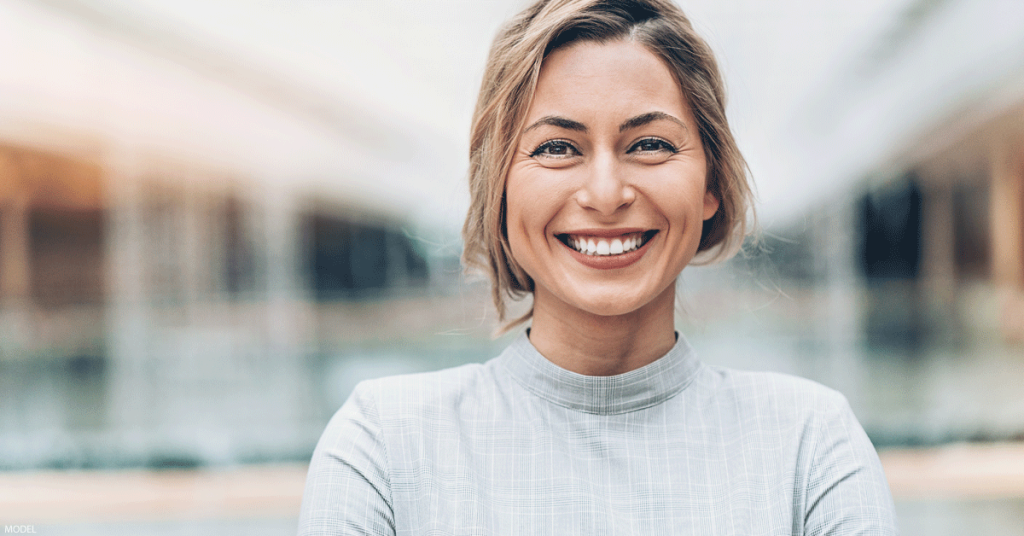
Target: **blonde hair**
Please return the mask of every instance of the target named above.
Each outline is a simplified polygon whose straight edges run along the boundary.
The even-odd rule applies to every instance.
[[[506,298],[517,300],[534,291],[533,282],[512,256],[506,230],[505,180],[533,97],[543,59],[555,49],[580,41],[606,42],[623,38],[641,44],[664,61],[680,83],[697,123],[708,164],[707,189],[720,200],[719,210],[704,224],[695,264],[708,264],[726,259],[737,253],[753,221],[752,190],[748,180],[748,168],[734,140],[726,119],[724,85],[711,49],[693,29],[685,14],[669,0],[538,0],[505,24],[499,31],[491,48],[472,122],[469,166],[470,206],[463,229],[464,248],[461,261],[468,270],[479,268],[490,276],[493,300],[501,323],[506,319]],[[503,325],[503,332],[530,318],[533,310]]]

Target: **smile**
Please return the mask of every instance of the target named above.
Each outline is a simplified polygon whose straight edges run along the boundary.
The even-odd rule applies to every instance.
[[[614,256],[629,253],[642,247],[659,231],[650,229],[650,231],[629,233],[614,237],[605,237],[571,234],[560,234],[555,236],[565,245],[584,255],[591,256]]]

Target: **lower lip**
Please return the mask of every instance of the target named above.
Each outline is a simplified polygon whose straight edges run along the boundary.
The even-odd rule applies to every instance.
[[[606,270],[619,269],[627,267],[637,262],[646,252],[648,245],[657,238],[657,234],[637,249],[624,254],[602,256],[598,255],[588,255],[581,253],[573,248],[562,244],[573,258],[582,264],[591,268]]]

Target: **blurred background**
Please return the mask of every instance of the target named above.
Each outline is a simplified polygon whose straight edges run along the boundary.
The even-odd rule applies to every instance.
[[[510,341],[490,338],[495,325],[485,282],[461,275],[459,230],[468,199],[465,180],[469,122],[488,47],[498,25],[525,5],[521,0],[484,1],[304,0],[0,0],[0,524],[32,526],[38,534],[294,534],[307,461],[325,424],[360,379],[488,360]],[[1016,0],[864,0],[859,2],[695,0],[679,2],[718,54],[730,89],[729,116],[759,189],[761,238],[724,266],[688,268],[682,276],[679,327],[708,364],[803,375],[843,392],[881,453],[905,535],[1024,534],[1024,4]]]

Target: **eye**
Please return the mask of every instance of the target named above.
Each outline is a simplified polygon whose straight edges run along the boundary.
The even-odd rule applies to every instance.
[[[662,152],[669,153],[676,153],[677,151],[675,147],[663,139],[657,138],[645,138],[640,140],[630,147],[627,153],[638,153],[645,154]]]
[[[550,158],[568,158],[578,156],[581,154],[572,143],[566,140],[550,140],[543,143],[534,150],[529,156],[536,157],[540,156]]]

